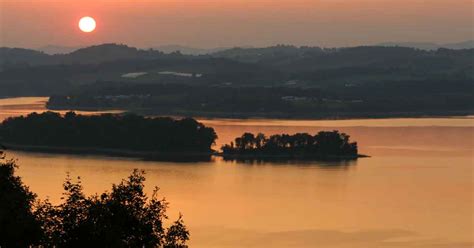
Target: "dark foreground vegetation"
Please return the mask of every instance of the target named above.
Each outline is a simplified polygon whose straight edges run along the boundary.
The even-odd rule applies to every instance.
[[[32,113],[25,117],[15,117],[7,119],[0,124],[0,137],[5,145],[14,147],[39,147],[61,149],[74,151],[79,150],[88,152],[101,151],[108,151],[127,154],[156,154],[206,154],[210,155],[212,146],[216,140],[217,136],[214,130],[190,118],[178,120],[170,118],[147,118],[131,114],[118,115],[110,114],[91,116],[78,115],[73,112],[68,112],[63,116],[57,113],[47,112],[42,114]]]
[[[16,166],[15,161],[0,160],[0,247],[4,248],[17,247],[117,247],[150,247],[183,248],[187,247],[186,242],[189,238],[189,233],[181,217],[166,228],[163,222],[167,219],[166,212],[168,205],[166,201],[158,198],[158,188],[155,189],[153,194],[149,199],[144,192],[144,172],[136,170],[125,180],[118,184],[114,184],[111,191],[99,195],[85,196],[79,178],[75,182],[68,177],[63,185],[64,191],[63,202],[58,205],[52,205],[48,200],[40,201],[34,193],[29,190],[15,173]]]
[[[313,136],[307,133],[300,133],[293,135],[284,134],[282,135],[273,135],[268,137],[260,133],[256,135],[249,133],[245,133],[240,137],[236,138],[234,143],[222,146],[223,155],[224,159],[292,159],[327,159],[331,160],[350,159],[355,159],[359,157],[357,143],[355,142],[350,142],[350,136],[344,133],[339,133],[338,131],[326,132],[323,131]]]

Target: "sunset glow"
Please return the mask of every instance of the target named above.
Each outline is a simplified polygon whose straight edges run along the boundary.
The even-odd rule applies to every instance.
[[[297,248],[429,248],[474,247],[474,14],[474,0],[0,0],[0,247],[64,247]]]
[[[472,39],[472,0],[434,0],[430,1],[418,0],[282,0],[278,1],[262,0],[228,0],[224,1],[208,0],[185,1],[181,0],[152,0],[95,1],[89,0],[71,1],[31,0],[14,1],[10,0],[0,0],[0,23],[4,23],[0,42],[2,46],[40,47],[49,44],[61,44],[67,46],[83,46],[94,44],[117,42],[144,48],[170,44],[178,44],[197,47],[267,46],[281,43],[286,44],[331,47],[378,44],[384,42],[397,41],[449,43]],[[92,16],[98,24],[92,35],[84,35],[77,26],[80,18],[86,16]]]
[[[84,17],[80,20],[78,25],[79,25],[80,30],[84,32],[89,33],[94,31],[96,27],[96,21],[91,17],[87,17],[89,16],[85,17]]]

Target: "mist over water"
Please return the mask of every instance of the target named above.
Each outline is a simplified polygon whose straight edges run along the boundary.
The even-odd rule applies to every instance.
[[[94,156],[60,155],[9,151],[7,156],[17,158],[20,166],[18,172],[26,184],[43,199],[48,198],[54,203],[60,202],[61,185],[68,171],[73,177],[80,176],[87,194],[94,194],[110,189],[112,183],[117,183],[135,168],[144,169],[147,173],[147,192],[151,192],[155,185],[159,186],[161,194],[170,202],[170,220],[175,219],[179,212],[183,213],[186,224],[190,227],[191,237],[190,247],[312,247],[316,244],[325,247],[473,247],[473,204],[474,120],[470,118],[431,118],[426,119],[356,120],[336,121],[250,120],[202,120],[206,125],[214,127],[219,137],[215,149],[245,132],[262,132],[266,134],[307,132],[314,133],[323,130],[340,130],[349,134],[359,143],[360,152],[372,156],[352,162],[341,163],[317,162],[246,163],[226,162],[216,158],[213,162],[197,163],[147,162],[134,159]],[[44,111],[44,98],[0,99],[0,119],[37,111]]]

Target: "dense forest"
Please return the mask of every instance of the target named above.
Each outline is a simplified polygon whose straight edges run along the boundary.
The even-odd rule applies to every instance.
[[[93,110],[123,109],[143,114],[154,115],[175,115],[200,117],[204,116],[213,117],[235,117],[239,118],[252,117],[301,118],[373,117],[409,116],[424,115],[469,114],[474,108],[474,98],[471,82],[462,80],[448,81],[435,80],[431,81],[410,81],[394,83],[390,82],[368,85],[364,87],[333,87],[328,89],[314,88],[282,87],[261,87],[191,86],[179,84],[139,84],[103,82],[66,96],[62,95],[51,96],[47,104],[49,109],[66,110],[72,109]]]
[[[178,120],[170,118],[147,118],[131,114],[118,115],[108,114],[89,116],[77,115],[73,112],[67,113],[63,116],[57,113],[47,112],[42,114],[32,113],[25,117],[15,117],[7,119],[0,124],[0,133],[1,141],[6,144],[33,146],[98,149],[115,149],[129,151],[143,151],[161,153],[210,153],[217,136],[213,129],[205,126],[193,119],[186,118]]]
[[[136,170],[125,180],[112,186],[112,191],[88,197],[84,193],[80,178],[73,180],[68,176],[63,185],[64,191],[62,202],[58,205],[53,205],[47,200],[40,200],[22,181],[15,173],[17,162],[1,158],[0,166],[0,247],[145,247],[186,248],[190,235],[181,216],[166,229],[164,223],[167,218],[166,212],[168,205],[166,201],[158,198],[158,188],[155,189],[153,195],[148,198],[144,191],[144,172]]]
[[[300,133],[292,135],[285,134],[279,135],[274,135],[267,137],[261,133],[255,135],[251,133],[245,133],[240,137],[236,138],[235,141],[223,146],[222,149],[224,158],[247,157],[259,159],[267,157],[295,158],[324,159],[337,159],[346,158],[353,159],[359,157],[357,143],[350,141],[350,136],[344,133],[340,133],[337,131],[328,132],[322,131],[315,135],[311,135],[307,133]]]
[[[474,49],[451,50],[442,48],[428,51],[404,47],[386,47],[380,46],[339,48],[299,47],[282,45],[265,48],[234,48],[198,56],[184,55],[178,52],[167,54],[153,50],[142,50],[117,44],[106,44],[98,46],[84,48],[69,54],[57,55],[48,55],[36,51],[5,48],[0,49],[0,96],[52,96],[48,106],[54,109],[98,109],[119,108],[142,113],[183,115],[188,116],[252,116],[310,118],[348,116],[386,116],[448,114],[458,115],[471,114],[474,109]]]

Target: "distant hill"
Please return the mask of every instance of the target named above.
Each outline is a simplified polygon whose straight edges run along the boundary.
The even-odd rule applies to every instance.
[[[75,51],[83,47],[72,47],[64,46],[50,45],[46,45],[48,46],[44,46],[37,49],[36,50],[43,52],[50,55],[63,54],[67,54]]]
[[[423,113],[451,113],[457,111],[472,113],[473,108],[474,62],[474,49],[459,49],[469,46],[469,42],[445,45],[454,49],[434,49],[434,45],[424,44],[425,50],[393,45],[338,48],[300,47],[287,45],[259,48],[234,48],[197,56],[180,53],[166,53],[152,49],[145,50],[118,44],[105,44],[83,48],[69,53],[52,55],[33,50],[14,48],[0,48],[0,96],[48,96],[57,95],[64,101],[56,106],[115,109],[140,109],[147,108],[155,114],[187,115],[191,113],[225,117],[229,115],[269,117],[307,117],[326,116],[333,117],[339,113],[355,116],[380,116],[390,112],[389,116],[399,116],[398,112]],[[124,75],[139,75],[135,77],[124,77]]]
[[[346,70],[360,70],[380,68],[394,69],[395,68],[405,68],[408,66],[419,67],[447,66],[454,63],[458,60],[461,65],[472,65],[472,54],[474,50],[446,50],[428,51],[405,47],[363,46],[358,47],[336,48],[302,47],[283,45],[270,47],[245,49],[243,48],[235,48],[215,53],[211,56],[225,58],[241,62],[276,67],[281,70],[295,72],[312,72],[313,74],[321,70],[346,68]]]
[[[454,49],[470,49],[474,48],[474,40],[470,40],[470,41],[461,42],[457,43],[453,43],[442,45],[443,48]]]
[[[474,40],[469,40],[471,41],[466,41],[457,43],[453,43],[441,44],[426,42],[389,42],[377,44],[378,46],[395,47],[395,46],[402,47],[406,47],[419,49],[424,50],[436,50],[440,48],[452,49],[456,50],[465,49],[470,49],[474,48]]]
[[[105,44],[76,49],[63,47],[50,46],[48,52],[43,52],[29,49],[15,48],[0,48],[0,69],[11,66],[30,65],[28,66],[67,64],[97,64],[122,60],[146,60],[162,58],[172,58],[178,56],[192,58],[197,55],[234,60],[245,63],[257,63],[272,66],[327,67],[331,64],[336,67],[351,65],[359,65],[379,61],[383,62],[387,60],[387,56],[405,58],[423,55],[423,53],[415,50],[413,48],[429,51],[437,50],[441,46],[433,43],[385,43],[378,46],[371,46],[340,48],[300,47],[285,45],[261,48],[230,48],[202,49],[171,45],[144,50],[119,44]],[[442,45],[448,49],[457,50],[474,47],[474,41]],[[64,54],[51,54],[55,48],[57,53],[69,48],[74,51]],[[172,53],[179,50],[181,53]]]
[[[0,93],[7,95],[42,95],[54,92],[61,93],[75,85],[94,84],[99,81],[162,84],[210,85],[237,87],[260,86],[295,87],[307,88],[312,87],[357,87],[361,85],[376,84],[383,82],[398,82],[422,80],[463,80],[474,81],[474,49],[462,50],[445,49],[433,50],[423,50],[405,47],[368,46],[343,48],[300,47],[284,45],[262,48],[233,48],[207,55],[195,56],[176,53],[167,54],[153,49],[144,50],[117,44],[104,44],[80,49],[68,54],[51,55],[33,50],[10,48],[0,48],[0,85],[5,86]],[[142,76],[129,78],[122,75],[141,75]],[[178,75],[193,75],[184,77]]]
[[[282,45],[260,48],[233,48],[215,52],[204,56],[197,56],[174,53],[167,54],[162,51],[151,49],[145,50],[120,44],[103,44],[79,49],[67,54],[60,54],[50,55],[39,51],[17,48],[0,48],[0,66],[7,67],[19,67],[45,65],[97,65],[112,62],[117,66],[125,64],[129,66],[135,64],[135,68],[143,67],[151,68],[155,65],[147,65],[146,61],[159,59],[164,63],[172,62],[178,68],[192,60],[210,58],[224,59],[245,64],[247,68],[252,68],[256,65],[266,67],[277,68],[284,71],[299,72],[303,71],[314,72],[318,70],[356,67],[385,68],[403,68],[409,65],[411,66],[438,67],[446,64],[472,66],[472,59],[473,49],[463,50],[448,49],[442,50],[420,50],[408,47],[396,46],[367,46],[339,48],[301,47],[286,45]],[[458,48],[465,47],[470,43],[457,43],[449,46]],[[195,68],[190,71],[200,73],[199,65]],[[424,48],[433,47],[425,43]],[[432,64],[425,64],[431,60]]]
[[[161,52],[153,50],[142,50],[124,45],[116,44],[101,44],[103,45],[92,46],[78,49],[66,54],[57,54],[51,55],[44,52],[29,49],[15,48],[0,48],[0,68],[11,65],[16,66],[23,64],[32,66],[43,65],[68,64],[98,64],[112,61],[134,59],[144,59],[157,58],[165,55]]]
[[[50,62],[50,56],[42,52],[28,49],[18,48],[12,48],[0,47],[0,70],[5,66],[20,64],[46,64]]]
[[[178,45],[165,45],[163,46],[153,47],[154,50],[163,51],[161,52],[167,53],[171,53],[179,51],[181,53],[187,55],[203,55],[210,54],[229,49],[227,48],[213,48],[209,49],[199,48],[190,47]]]
[[[163,53],[158,51],[152,50],[142,50],[124,45],[112,44],[104,44],[102,45],[93,46],[79,49],[71,53],[63,55],[56,55],[57,61],[64,63],[70,63],[93,64],[100,63],[104,62],[122,60],[137,59],[145,59],[161,57]]]
[[[327,50],[317,47],[299,47],[288,45],[278,45],[276,46],[260,48],[244,48],[238,47],[225,50],[213,53],[212,56],[217,57],[221,57],[236,60],[243,62],[255,63],[258,62],[267,63],[271,63],[284,60],[285,61],[293,60],[297,58],[317,56],[325,53],[330,51],[329,49]]]

